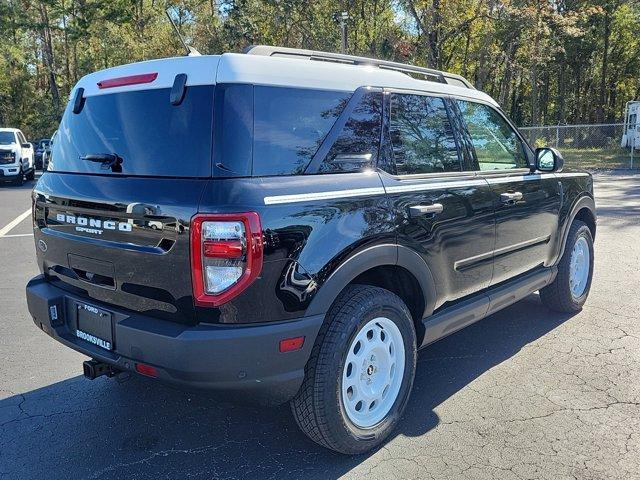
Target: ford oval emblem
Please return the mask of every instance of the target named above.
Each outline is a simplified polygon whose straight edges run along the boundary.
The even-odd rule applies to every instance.
[[[39,248],[42,252],[46,252],[48,248],[48,247],[45,241],[44,240],[40,240],[38,242],[38,246]]]

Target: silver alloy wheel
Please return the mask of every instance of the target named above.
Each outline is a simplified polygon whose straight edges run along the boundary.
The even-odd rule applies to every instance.
[[[344,409],[350,421],[358,427],[365,429],[373,427],[385,418],[393,406],[398,396],[403,380],[405,365],[405,352],[403,338],[396,324],[388,318],[379,317],[370,321],[357,333],[350,346],[343,368],[341,391]]]
[[[579,237],[576,242],[571,253],[569,279],[571,293],[574,299],[581,297],[584,293],[586,289],[588,281],[591,261],[589,246],[587,240],[583,237]]]

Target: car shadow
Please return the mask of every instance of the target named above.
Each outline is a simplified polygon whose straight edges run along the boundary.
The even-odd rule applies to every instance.
[[[13,181],[8,181],[0,177],[0,188],[10,188],[16,190],[29,190],[33,189],[33,188],[40,177],[45,172],[37,171],[34,180],[25,180],[23,185],[19,186],[13,183]]]
[[[102,378],[90,382],[79,376],[0,401],[0,478],[143,478],[338,478],[364,461],[369,455],[343,456],[321,448],[300,433],[286,405],[275,408],[248,407],[221,402],[207,394],[178,391],[141,378],[133,378],[124,382]],[[405,414],[394,436],[422,437],[439,424],[436,408],[481,375],[568,320],[570,316],[551,313],[541,303],[537,294],[532,296],[421,351],[413,393]]]

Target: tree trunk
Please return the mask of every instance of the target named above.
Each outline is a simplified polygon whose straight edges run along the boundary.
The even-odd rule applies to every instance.
[[[72,81],[71,77],[69,47],[68,35],[67,16],[67,12],[64,0],[61,1],[62,11],[63,42],[64,48],[64,52],[65,60],[64,58],[65,72],[65,87],[67,92],[71,91],[72,85]]]
[[[560,69],[557,81],[557,97],[556,124],[564,124],[566,116],[565,111],[566,106],[565,97],[565,77],[566,61],[563,55],[559,60],[560,65]]]
[[[505,61],[505,69],[500,88],[499,103],[504,106],[508,103],[511,91],[513,72],[513,64],[517,49],[516,42],[511,42],[507,49]]]
[[[544,73],[543,84],[543,89],[541,93],[539,103],[541,110],[541,124],[546,125],[548,122],[548,112],[550,93],[550,77],[549,68],[547,68]]]
[[[464,52],[463,65],[462,75],[466,78],[468,75],[468,63],[470,42],[471,32],[471,28],[469,27],[468,26],[466,35]]]
[[[41,38],[43,45],[43,53],[48,75],[49,87],[55,109],[58,110],[60,105],[60,99],[58,86],[56,82],[54,60],[53,47],[48,14],[45,4],[40,2],[39,7],[42,26],[41,27]]]
[[[493,24],[486,23],[485,28],[485,33],[481,38],[479,48],[478,65],[476,72],[476,87],[481,90],[483,90],[489,75],[489,50],[493,40],[492,27]],[[493,13],[495,6],[495,0],[488,0],[487,9],[489,16]]]
[[[609,58],[609,47],[611,32],[611,12],[607,9],[605,9],[603,36],[604,43],[603,50],[601,73],[599,95],[598,105],[596,110],[597,122],[601,123],[605,120],[606,97],[606,86]]]
[[[582,83],[581,70],[580,65],[575,65],[575,77],[576,81],[575,86],[575,95],[574,118],[574,123],[576,122],[581,123],[581,101],[582,97],[581,95]]]
[[[439,37],[440,37],[441,22],[440,7],[440,0],[433,0],[431,27],[428,33],[430,57],[430,66],[433,68],[440,69],[442,68],[441,61]]]
[[[538,64],[536,59],[539,58],[540,45],[541,19],[540,13],[539,11],[535,22],[537,26],[534,39],[533,64],[531,70],[531,115],[530,124],[534,126],[538,124],[539,118],[538,87]]]

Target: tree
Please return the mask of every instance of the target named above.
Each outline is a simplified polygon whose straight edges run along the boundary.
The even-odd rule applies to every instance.
[[[136,61],[184,54],[166,17],[165,8],[169,7],[184,36],[205,54],[238,51],[251,44],[262,43],[331,51],[340,50],[340,29],[332,16],[339,12],[349,11],[349,53],[423,65],[463,74],[481,89],[496,97],[518,124],[609,121],[620,120],[625,102],[640,95],[640,0],[183,0],[110,0],[5,0],[0,3],[0,120],[4,126],[19,126],[32,138],[50,135],[57,126],[70,91],[81,76],[100,69]]]

